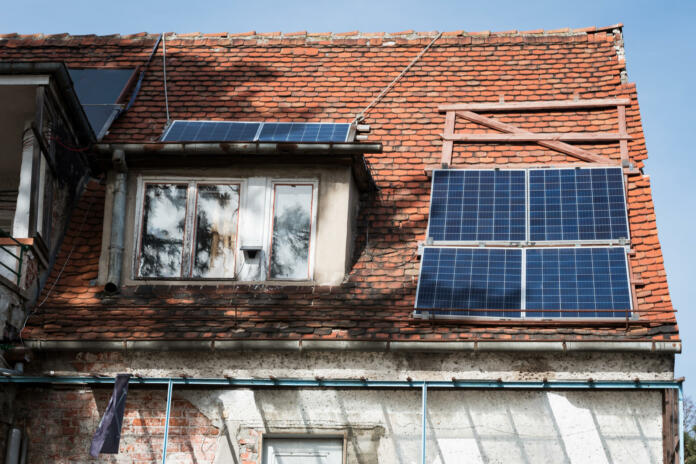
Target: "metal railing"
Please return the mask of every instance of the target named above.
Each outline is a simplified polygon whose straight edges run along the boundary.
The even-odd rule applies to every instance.
[[[3,268],[13,276],[16,284],[19,288],[21,281],[22,273],[22,269],[27,251],[32,247],[17,240],[4,230],[0,229],[0,250],[3,250],[0,254],[0,265]],[[13,259],[9,261],[18,263],[14,266],[9,265],[6,258],[8,255]]]

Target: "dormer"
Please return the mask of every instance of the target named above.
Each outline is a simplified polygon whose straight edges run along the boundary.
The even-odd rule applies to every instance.
[[[111,292],[117,290],[115,273],[123,285],[158,284],[220,284],[251,283],[336,285],[342,282],[351,265],[360,193],[374,190],[374,184],[363,154],[382,150],[380,144],[355,143],[355,125],[331,122],[175,121],[164,131],[160,143],[135,145],[104,144],[97,147],[108,166],[110,156],[120,159],[116,168],[109,167],[100,279]],[[120,259],[113,253],[117,248],[123,248],[120,271],[111,266]],[[118,235],[111,224],[123,224],[122,246]]]

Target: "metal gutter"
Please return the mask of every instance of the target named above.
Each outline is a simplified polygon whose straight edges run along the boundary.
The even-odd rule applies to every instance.
[[[104,289],[107,294],[114,294],[120,291],[125,233],[126,202],[127,192],[127,164],[125,161],[125,155],[123,151],[116,150],[113,154],[113,163],[115,171],[112,202],[112,212],[110,232],[109,251],[109,261],[107,279]]]
[[[351,154],[382,153],[382,143],[314,143],[266,142],[217,142],[195,143],[159,143],[112,143],[95,145],[94,149],[97,153],[110,155],[114,150],[122,150],[128,155],[152,155],[156,154],[174,156],[199,155],[276,155],[286,153],[319,154]]]
[[[443,389],[559,389],[563,390],[584,389],[628,389],[632,390],[667,389],[678,389],[682,385],[681,381],[579,381],[511,381],[454,379],[447,381],[343,379],[291,379],[261,378],[235,378],[229,377],[215,378],[161,377],[131,377],[129,382],[130,386],[145,385],[166,385],[191,386],[228,387],[246,388],[254,387],[321,388],[378,388],[421,389],[425,384],[428,388]],[[21,376],[11,375],[0,377],[0,383],[13,384],[94,385],[109,385],[115,383],[115,377],[55,376]]]
[[[63,63],[57,62],[0,62],[0,75],[15,74],[49,74],[55,78],[58,87],[65,102],[68,107],[69,114],[77,119],[80,131],[79,134],[86,139],[81,141],[84,145],[96,142],[96,138],[88,119],[74,89],[73,84],[66,67]]]
[[[439,342],[327,340],[141,340],[107,340],[103,341],[61,340],[25,340],[25,347],[39,351],[222,351],[240,352],[253,351],[347,351],[370,352],[543,352],[635,352],[667,354],[676,354],[681,352],[681,341],[565,341],[483,341]]]

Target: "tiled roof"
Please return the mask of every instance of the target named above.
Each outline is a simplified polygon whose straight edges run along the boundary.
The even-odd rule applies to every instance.
[[[100,252],[104,189],[96,181],[87,186],[43,295],[52,288],[44,304],[29,321],[24,336],[30,339],[207,339],[328,338],[364,340],[472,340],[481,339],[558,340],[675,340],[679,338],[666,280],[648,177],[641,174],[629,176],[628,198],[635,278],[641,281],[637,293],[639,311],[645,311],[639,321],[626,324],[570,322],[566,323],[426,321],[411,318],[418,271],[417,242],[423,240],[427,223],[430,187],[424,167],[440,162],[444,115],[437,110],[440,104],[458,102],[521,101],[627,96],[633,103],[626,110],[631,162],[640,169],[647,155],[634,84],[625,83],[621,25],[598,29],[485,33],[445,32],[421,59],[365,117],[372,130],[368,140],[384,144],[383,154],[366,155],[380,190],[374,198],[364,197],[359,221],[356,262],[343,285],[333,287],[240,285],[183,287],[141,286],[125,288],[118,297],[106,297],[95,283]],[[351,121],[438,33],[406,31],[394,34],[309,34],[168,34],[166,38],[169,105],[172,119]],[[65,60],[69,66],[135,66],[145,62],[158,36],[139,33],[132,36],[3,36],[0,40],[0,60]],[[165,125],[161,46],[148,71],[134,106],[114,123],[106,142],[145,142],[157,140]],[[496,119],[535,131],[616,131],[616,108],[606,110],[493,114]],[[559,164],[578,160],[533,144],[504,145],[456,144],[452,163],[459,165],[522,163]],[[582,145],[588,150],[619,160],[619,144]],[[58,271],[71,251],[70,259],[57,283]]]

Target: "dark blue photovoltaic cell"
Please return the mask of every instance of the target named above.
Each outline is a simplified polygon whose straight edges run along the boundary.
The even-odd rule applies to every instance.
[[[261,123],[255,122],[236,122],[214,121],[174,121],[162,139],[163,142],[196,142],[253,141],[256,135]]]
[[[525,241],[525,172],[512,170],[436,170],[433,174],[431,205],[429,220],[429,237],[438,241]]]
[[[543,169],[529,171],[530,241],[581,240],[606,240],[628,238],[628,232],[622,170],[618,168],[605,168],[584,169]]]
[[[165,142],[220,142],[224,141],[237,142],[251,141],[270,142],[345,142],[350,128],[350,124],[344,123],[339,124],[329,123],[271,123],[220,121],[174,121],[169,129],[161,139]]]
[[[521,293],[521,261],[522,251],[518,249],[465,248],[425,247],[423,252],[416,304],[417,310],[434,310],[451,309],[464,311],[435,311],[435,314],[444,315],[508,317],[520,317]],[[504,310],[511,311],[479,311],[487,309]]]
[[[350,124],[318,123],[264,123],[259,136],[258,140],[262,142],[345,142],[347,138]]]
[[[526,250],[526,317],[626,317],[626,311],[630,311],[631,299],[625,249],[621,247],[577,248],[550,248]],[[555,310],[544,312],[535,310]]]

